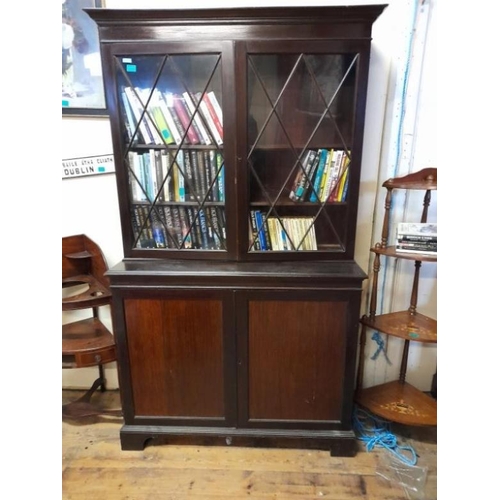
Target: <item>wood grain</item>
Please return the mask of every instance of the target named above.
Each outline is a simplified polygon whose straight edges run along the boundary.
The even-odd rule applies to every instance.
[[[76,424],[62,421],[62,500],[147,500],[172,500],[197,499],[210,500],[271,499],[288,500],[292,499],[379,500],[403,500],[407,498],[402,486],[394,481],[383,480],[378,473],[390,455],[388,450],[377,448],[368,453],[360,441],[358,454],[352,458],[331,457],[327,451],[231,447],[167,446],[152,446],[140,451],[122,451],[120,447],[119,431],[122,424],[122,419],[101,417]],[[419,456],[417,467],[428,468],[423,499],[437,500],[437,437],[434,429],[426,428],[395,427],[393,430],[401,441],[414,447]],[[117,390],[94,395],[102,407],[114,408],[120,402]],[[63,391],[63,399],[73,400],[79,395],[79,391]]]

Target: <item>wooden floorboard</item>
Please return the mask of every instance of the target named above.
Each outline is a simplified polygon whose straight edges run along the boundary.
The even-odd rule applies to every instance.
[[[243,499],[264,500],[300,500],[319,499],[352,500],[357,499],[380,500],[437,499],[437,443],[436,428],[411,428],[394,425],[392,429],[398,438],[398,444],[410,444],[419,456],[417,466],[412,472],[424,473],[425,482],[421,481],[417,491],[405,491],[393,471],[388,474],[389,479],[383,479],[379,473],[390,470],[386,467],[392,462],[399,467],[406,468],[399,460],[395,461],[389,451],[379,447],[367,453],[363,443],[359,442],[359,451],[354,458],[332,457],[325,451],[230,447],[178,446],[172,445],[150,446],[141,451],[121,451],[119,436],[122,420],[115,417],[97,417],[76,421],[62,421],[62,500],[236,500]],[[116,390],[93,394],[92,402],[108,408],[119,408],[119,396]],[[63,403],[77,399],[84,392],[64,390],[62,399]]]

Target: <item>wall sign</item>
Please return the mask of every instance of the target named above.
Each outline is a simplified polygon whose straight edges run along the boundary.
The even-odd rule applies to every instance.
[[[111,173],[115,172],[114,158],[113,155],[103,155],[99,156],[92,156],[77,158],[62,159],[62,173],[63,179],[68,178],[85,176]]]

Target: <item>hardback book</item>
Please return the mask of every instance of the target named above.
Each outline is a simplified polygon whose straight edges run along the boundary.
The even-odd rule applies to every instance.
[[[120,91],[125,117],[124,121],[127,133],[127,137],[129,141],[136,141],[139,143],[143,143],[145,142],[139,129],[130,103],[124,88]]]
[[[221,153],[217,151],[216,156],[217,175],[218,187],[218,201],[225,202],[225,171],[223,157]]]
[[[137,202],[144,201],[148,201],[144,189],[144,175],[141,163],[141,159],[139,153],[131,151],[127,155],[129,166],[130,171],[131,169],[131,175],[129,175],[130,182],[131,186],[131,190],[132,200]]]
[[[161,105],[161,95],[157,89],[155,89],[151,98],[150,104],[151,106],[151,111],[156,125],[165,144],[173,144],[175,140],[166,119],[163,108],[166,108],[166,105],[164,106]]]
[[[173,101],[174,105],[173,108],[181,124],[184,131],[188,130],[187,131],[187,136],[189,143],[195,145],[200,144],[201,140],[194,126],[189,113],[186,103],[181,95],[173,95]]]
[[[196,98],[199,103],[200,108],[213,138],[213,142],[218,145],[223,145],[223,130],[216,113],[212,103],[210,99],[206,93],[202,96],[200,91],[196,94]]]
[[[201,233],[199,229],[198,219],[195,220],[195,215],[193,207],[186,207],[186,211],[188,219],[189,227],[190,227],[191,239],[192,249],[201,249]]]
[[[166,109],[164,111],[165,117],[172,133],[174,137],[176,144],[181,145],[182,141],[189,142],[185,137],[186,131],[183,127],[181,122],[175,110],[174,103],[174,94],[170,92],[164,92],[162,95],[163,99],[162,103],[164,103]]]
[[[160,133],[155,123],[153,115],[153,108],[150,101],[147,109],[145,104],[147,103],[151,93],[151,89],[147,88],[143,88],[135,87],[136,93],[138,96],[140,103],[140,109],[146,109],[143,119],[149,129],[152,136],[153,140],[152,144],[161,145],[163,144],[162,138]]]
[[[206,145],[212,144],[212,142],[206,128],[200,115],[200,107],[196,108],[196,105],[192,97],[188,92],[184,92],[182,95],[187,108],[188,114],[190,117],[194,117],[192,122],[195,129],[201,142]]]
[[[309,201],[313,202],[317,202],[319,200],[319,196],[324,169],[325,169],[328,152],[326,149],[319,149],[319,161],[316,173],[315,174],[309,199]]]
[[[289,196],[293,201],[300,201],[304,195],[307,189],[309,181],[309,177],[314,164],[318,155],[317,151],[313,150],[308,150],[304,155],[302,162],[302,169],[300,166],[292,189]]]
[[[329,189],[328,202],[333,202],[338,201],[339,192],[341,189],[344,174],[346,170],[348,158],[346,152],[342,150],[338,150],[335,154],[333,171],[332,176],[332,180],[331,184],[328,189]]]
[[[411,235],[413,236],[428,237],[433,237],[437,239],[437,223],[429,223],[407,222],[400,222],[397,226],[397,236],[398,238]]]
[[[397,224],[396,252],[402,252],[424,254],[437,255],[437,223],[402,222]]]
[[[217,117],[221,127],[223,130],[223,116],[221,107],[219,102],[214,92],[215,91],[211,91],[207,94],[210,101],[211,102]]]
[[[181,226],[182,235],[183,239],[183,248],[187,249],[191,249],[192,247],[191,229],[186,209],[186,207],[178,207]]]
[[[250,220],[249,229],[250,245],[250,249],[258,251],[262,249],[261,246],[261,242],[259,236],[258,227],[256,217],[256,210],[250,210]]]
[[[137,95],[135,90],[130,87],[124,87],[124,93],[128,99],[129,104],[131,109],[134,116],[135,122],[139,124],[139,129],[144,140],[145,144],[155,144],[154,136],[152,134],[146,121],[142,116],[144,109]],[[147,115],[144,113],[144,117]]]

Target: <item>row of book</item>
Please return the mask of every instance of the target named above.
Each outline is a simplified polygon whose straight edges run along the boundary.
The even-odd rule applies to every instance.
[[[144,202],[153,200],[182,202],[191,201],[204,201],[225,202],[224,166],[223,157],[220,152],[213,150],[180,149],[174,152],[163,149],[150,149],[142,153],[133,151],[128,152],[129,167],[131,171],[130,180],[132,200],[136,202]]]
[[[169,92],[162,92],[158,89],[124,86],[121,91],[127,135],[130,142],[137,137],[137,143],[149,145],[180,144],[203,145],[223,145],[223,123],[222,110],[214,91],[190,93],[186,91],[181,94]],[[147,112],[143,114],[147,102]]]
[[[226,223],[225,212],[222,207],[207,207],[199,210],[193,207],[177,206],[156,206],[150,211],[152,205],[134,204],[132,215],[132,225],[135,239],[139,248],[199,249],[210,250],[222,250],[226,248]]]
[[[284,217],[280,218],[272,217],[266,217],[266,214],[259,210],[251,210],[249,218],[249,229],[250,249],[257,251],[277,251],[300,250],[317,250],[317,245],[314,227],[314,219],[311,217]]]
[[[424,254],[437,256],[437,223],[398,223],[397,227],[396,252]]]
[[[314,202],[338,202],[345,201],[347,194],[349,171],[350,153],[343,150],[327,149],[321,148],[316,150],[312,149],[306,150],[303,155],[301,162],[303,168],[299,168],[290,192],[289,197],[294,201],[301,202],[305,201]]]

